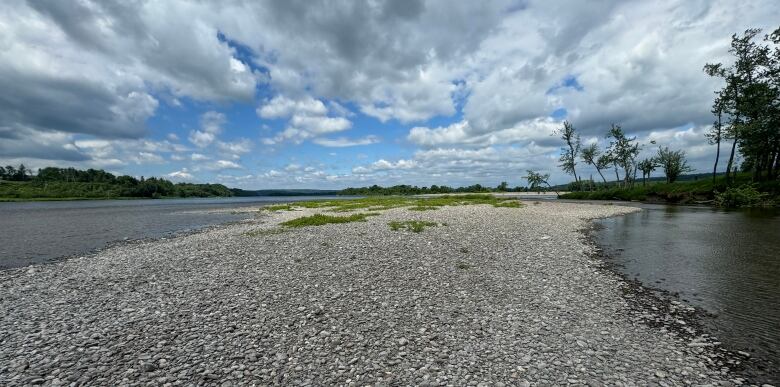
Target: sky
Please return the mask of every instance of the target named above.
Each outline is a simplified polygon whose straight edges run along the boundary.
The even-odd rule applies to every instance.
[[[731,34],[756,26],[768,32],[778,27],[780,8],[776,0],[564,1],[399,1],[111,1],[7,0],[0,5],[0,164],[104,169],[119,174],[162,177],[179,182],[215,182],[246,189],[294,188],[335,189],[351,186],[408,184],[417,185],[525,185],[524,172],[529,169],[551,174],[551,184],[571,181],[557,166],[562,142],[552,133],[568,119],[582,135],[583,142],[606,144],[605,132],[614,122],[645,145],[642,158],[654,152],[657,144],[684,150],[696,172],[711,172],[715,149],[703,136],[714,120],[710,110],[714,93],[722,83],[702,73],[705,62],[731,62],[728,52]],[[579,175],[588,177],[596,172],[579,162]]]

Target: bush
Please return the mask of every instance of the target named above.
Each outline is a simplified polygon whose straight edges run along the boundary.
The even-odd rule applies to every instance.
[[[755,184],[745,184],[738,187],[729,187],[724,192],[715,194],[715,201],[716,205],[727,208],[746,207],[754,207],[767,205],[771,204],[767,202],[768,194],[757,191]]]

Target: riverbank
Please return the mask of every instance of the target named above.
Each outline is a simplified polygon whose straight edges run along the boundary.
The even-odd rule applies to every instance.
[[[176,238],[113,247],[93,255],[52,264],[0,272],[0,385],[89,383],[103,385],[132,384],[324,384],[505,384],[509,385],[603,383],[680,385],[713,383],[735,377],[721,372],[719,365],[687,337],[643,323],[652,311],[637,311],[626,298],[626,283],[591,256],[595,249],[581,234],[592,218],[620,215],[637,210],[629,207],[529,201],[523,207],[480,205],[448,206],[422,211],[398,208],[370,211],[380,213],[357,222],[295,228],[279,226],[283,222],[325,211],[321,207],[259,213],[257,219]],[[389,222],[428,221],[421,232],[391,229]]]
[[[730,185],[723,176],[719,177],[714,181],[710,178],[681,181],[673,183],[653,182],[646,184],[637,184],[630,188],[616,187],[604,187],[591,191],[579,191],[560,194],[560,199],[581,200],[609,200],[632,201],[659,204],[677,204],[720,205],[726,207],[753,206],[764,206],[769,207],[780,206],[780,181],[768,181],[752,184],[751,175],[742,173],[738,175]]]

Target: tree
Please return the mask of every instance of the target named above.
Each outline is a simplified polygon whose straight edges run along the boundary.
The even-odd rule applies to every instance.
[[[638,163],[637,168],[642,171],[643,186],[646,185],[646,178],[649,178],[652,172],[656,169],[657,165],[654,158],[648,158],[650,159],[645,159]]]
[[[720,63],[705,65],[704,70],[708,75],[721,78],[726,82],[718,96],[721,113],[728,122],[723,138],[733,141],[727,168],[727,180],[732,181],[732,174],[736,169],[734,163],[737,149],[744,160],[743,167],[753,171],[753,180],[772,179],[777,178],[780,155],[780,47],[780,27],[771,34],[764,37],[765,44],[760,44],[755,41],[760,29],[748,29],[741,35],[733,34],[730,52],[735,58],[734,64],[727,67]]]
[[[550,174],[544,174],[538,173],[532,170],[527,170],[527,174],[524,178],[528,181],[529,189],[538,192],[540,187],[545,186],[552,189],[548,181]],[[553,191],[558,195],[558,191],[554,190]]]
[[[712,112],[717,118],[709,132],[705,134],[710,144],[716,144],[716,156],[713,171],[713,183],[715,182],[717,174],[717,167],[719,162],[720,150],[720,146],[723,135],[722,124],[722,119],[724,106],[723,99],[720,95],[716,99],[713,105]]]
[[[597,143],[592,143],[582,149],[581,153],[581,157],[586,164],[594,166],[600,176],[605,184],[605,186],[607,182],[602,172],[603,169],[607,168],[610,163],[609,157],[602,154],[598,147]]]
[[[666,183],[674,183],[682,173],[693,171],[693,169],[687,163],[685,156],[685,152],[681,150],[676,151],[672,151],[667,147],[659,147],[656,158],[658,165],[663,168],[666,178]]]
[[[636,158],[639,153],[639,144],[635,142],[637,137],[627,137],[620,125],[612,124],[607,134],[607,138],[611,138],[610,144],[608,148],[609,159],[615,168],[617,181],[621,181],[617,169],[623,169],[624,173],[624,184],[627,188],[636,170]]]
[[[508,189],[508,183],[506,182],[502,182],[497,186],[496,190],[500,192],[506,192]]]
[[[561,139],[565,141],[567,147],[561,148],[562,154],[558,160],[562,163],[559,165],[565,173],[570,174],[574,176],[575,182],[579,182],[575,169],[577,157],[579,156],[581,146],[580,137],[571,123],[567,121],[564,121],[563,128],[559,131]]]

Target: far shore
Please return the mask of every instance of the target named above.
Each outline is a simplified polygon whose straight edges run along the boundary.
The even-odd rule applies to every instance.
[[[0,385],[115,385],[135,383],[233,385],[457,385],[662,384],[718,384],[736,377],[721,370],[721,359],[711,356],[706,337],[692,337],[643,323],[655,313],[677,313],[638,308],[627,300],[628,284],[594,257],[596,249],[583,235],[591,219],[624,215],[638,208],[536,200],[538,193],[506,193],[471,204],[435,199],[413,203],[366,200],[364,207],[343,202],[332,208],[306,203],[258,208],[254,219],[171,238],[126,244],[52,264],[0,271],[0,331],[4,332],[0,354]]]

